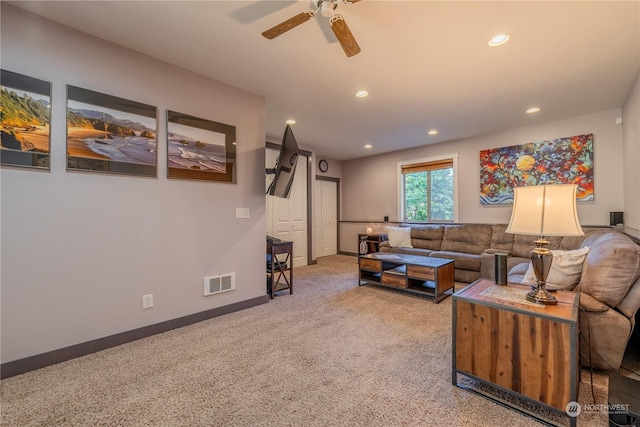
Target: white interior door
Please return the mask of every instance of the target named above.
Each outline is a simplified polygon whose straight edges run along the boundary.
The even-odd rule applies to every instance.
[[[300,266],[308,264],[307,237],[307,156],[299,156],[291,192],[289,199],[280,198],[267,195],[267,234],[280,239],[293,242],[293,267]],[[266,167],[274,167],[278,150],[267,149],[266,156]],[[267,175],[267,188],[273,177]]]
[[[322,224],[323,250],[324,256],[337,254],[337,182],[333,181],[322,181]]]
[[[333,181],[316,180],[315,191],[314,216],[314,234],[316,237],[315,251],[316,257],[319,257],[337,254],[337,182]]]
[[[321,197],[322,193],[322,181],[316,179],[314,185],[314,192],[313,215],[312,219],[313,223],[313,241],[314,245],[313,249],[314,253],[313,257],[316,259],[322,255],[322,249],[323,245],[322,240],[322,201]]]

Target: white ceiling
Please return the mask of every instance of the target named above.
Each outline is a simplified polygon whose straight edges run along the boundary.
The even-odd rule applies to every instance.
[[[311,7],[311,1],[262,1],[51,1],[7,2],[13,5],[77,29],[265,97],[267,140],[279,143],[288,117],[298,120],[293,129],[299,144],[326,157],[343,160],[561,119],[621,107],[640,66],[640,1],[498,1],[362,1],[337,7],[363,50],[360,54],[347,59],[321,14],[271,41],[262,37],[261,32]],[[512,39],[503,47],[489,48],[486,42],[497,33],[508,33]],[[357,99],[353,94],[362,88],[370,92],[369,98]],[[535,105],[543,109],[535,115],[524,114],[527,108]],[[425,135],[432,128],[438,129],[438,136]]]

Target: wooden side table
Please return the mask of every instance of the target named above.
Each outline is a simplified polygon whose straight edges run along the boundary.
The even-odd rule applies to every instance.
[[[530,303],[524,299],[529,287],[510,284],[501,286],[489,279],[480,279],[454,294],[452,302],[453,329],[452,382],[459,387],[458,376],[463,375],[511,393],[525,400],[566,415],[567,403],[578,401],[579,363],[578,334],[578,315],[579,293],[565,291],[556,291],[558,305],[546,306]],[[570,417],[570,424],[575,427],[576,417]],[[517,410],[523,412],[520,408],[513,406]]]
[[[358,234],[358,252],[359,256],[368,254],[373,253],[379,252],[380,243],[384,241],[389,240],[387,234],[379,233],[381,234]]]
[[[291,295],[293,291],[293,242],[280,240],[280,239],[267,236],[267,244],[266,248],[267,258],[267,292],[272,300],[276,291],[277,292],[288,289]]]

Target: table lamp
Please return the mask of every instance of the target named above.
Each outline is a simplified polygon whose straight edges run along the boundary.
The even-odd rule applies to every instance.
[[[547,305],[557,305],[557,300],[546,288],[546,280],[551,267],[553,256],[551,252],[547,247],[549,243],[543,236],[578,236],[584,234],[579,222],[576,205],[576,194],[577,184],[558,184],[556,185],[549,185],[518,187],[514,188],[514,203],[511,217],[506,233],[541,236],[535,242],[536,246],[531,253],[531,261],[537,281],[537,287],[526,295],[526,300]]]

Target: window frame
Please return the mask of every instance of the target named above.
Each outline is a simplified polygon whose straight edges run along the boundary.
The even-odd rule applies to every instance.
[[[404,215],[405,211],[405,197],[404,188],[403,167],[425,163],[433,163],[449,161],[452,163],[453,173],[453,189],[454,193],[453,202],[453,219],[451,223],[459,223],[458,194],[458,165],[459,153],[452,153],[454,154],[442,155],[435,157],[422,158],[400,161],[397,162],[397,176],[398,198],[398,218],[400,218],[402,222],[407,222]],[[413,221],[411,222],[426,223],[443,222],[441,221]]]

